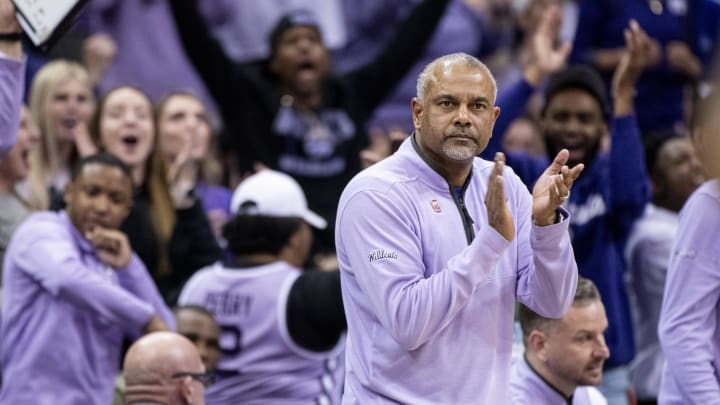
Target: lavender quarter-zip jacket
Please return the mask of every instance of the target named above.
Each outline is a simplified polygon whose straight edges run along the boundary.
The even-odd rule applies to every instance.
[[[560,209],[563,220],[556,224],[542,227],[534,226],[531,219],[532,198],[526,187],[508,166],[504,169],[505,190],[516,231],[514,240],[510,243],[489,225],[484,200],[493,163],[478,158],[474,160],[471,177],[460,199],[454,197],[447,182],[418,155],[412,137],[405,141],[397,153],[357,175],[343,192],[338,210],[336,238],[344,304],[348,323],[348,339],[346,349],[347,372],[343,404],[411,403],[416,404],[476,404],[507,403],[509,382],[514,310],[516,299],[546,317],[561,317],[571,304],[577,283],[577,269],[568,233],[567,211]]]

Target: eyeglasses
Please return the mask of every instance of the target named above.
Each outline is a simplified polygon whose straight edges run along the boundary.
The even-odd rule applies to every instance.
[[[201,383],[203,386],[208,387],[213,384],[216,380],[216,374],[212,372],[199,373],[187,372],[179,372],[172,375],[171,374],[171,378],[179,378],[188,377]]]

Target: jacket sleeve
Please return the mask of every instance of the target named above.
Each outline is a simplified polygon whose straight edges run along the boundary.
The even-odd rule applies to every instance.
[[[246,83],[236,67],[235,62],[226,55],[220,43],[211,34],[206,22],[200,13],[196,0],[170,0],[169,3],[182,44],[187,55],[209,91],[219,107],[226,113],[232,108],[237,114],[237,95],[243,93],[242,86]]]
[[[640,133],[635,115],[613,118],[611,125],[611,143],[609,177],[609,210],[613,214],[609,216],[619,235],[628,235],[634,222],[642,215],[650,195],[648,176],[646,172],[644,154]]]
[[[173,330],[175,330],[175,321],[172,313],[165,303],[154,282],[141,260],[134,254],[130,263],[125,269],[117,272],[118,278],[121,286],[138,298],[151,305],[157,315]]]
[[[177,211],[177,219],[170,246],[170,258],[173,270],[177,277],[176,291],[170,293],[174,295],[178,294],[184,282],[196,271],[221,259],[222,252],[214,236],[200,201],[198,200],[192,207]]]
[[[671,375],[685,402],[696,404],[719,404],[720,386],[716,361],[718,316],[718,303],[720,299],[720,267],[717,254],[720,244],[715,236],[720,225],[720,207],[716,201],[700,195],[698,199],[691,198],[681,219],[668,271],[658,330],[660,343],[667,362],[666,372]]]
[[[62,230],[41,222],[27,227],[21,227],[18,231],[17,239],[12,243],[19,248],[12,254],[13,264],[20,269],[52,295],[70,301],[75,305],[110,320],[123,327],[128,334],[136,334],[149,320],[155,312],[150,304],[143,301],[129,292],[105,279],[98,272],[88,269],[81,259],[71,236]]]
[[[21,62],[3,57],[0,57],[0,159],[12,148],[16,141],[19,125],[23,91],[23,84],[25,80],[25,61]]]
[[[358,90],[359,101],[365,104],[365,120],[396,86],[407,72],[422,55],[450,1],[446,0],[424,0],[414,9],[410,15],[399,27],[396,34],[371,63],[349,73],[345,76],[353,88]]]
[[[339,213],[337,228],[340,261],[348,264],[342,270],[350,273],[357,285],[349,288],[360,288],[374,314],[395,340],[408,350],[416,349],[443,331],[466,305],[478,285],[487,280],[494,274],[500,258],[510,243],[490,227],[483,227],[471,244],[445,263],[442,269],[426,277],[421,236],[413,225],[418,220],[412,216],[413,209],[406,204],[406,199],[398,197],[392,198],[381,192],[363,191],[350,197]],[[376,260],[372,254],[382,249],[387,259]],[[345,287],[345,274],[343,274],[343,290]],[[433,235],[425,237],[442,237],[442,235]]]
[[[516,199],[518,203],[515,221],[518,253],[518,278],[516,294],[519,301],[542,316],[550,318],[560,318],[572,304],[577,286],[578,271],[568,231],[569,225],[569,213],[562,208],[558,209],[561,222],[546,226],[537,226],[532,223],[532,197],[524,186],[518,183],[515,187]]]

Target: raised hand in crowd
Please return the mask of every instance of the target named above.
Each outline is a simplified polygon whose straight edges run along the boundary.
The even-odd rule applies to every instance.
[[[117,45],[111,36],[105,33],[96,33],[84,40],[82,51],[82,60],[83,64],[89,72],[93,85],[98,86],[101,82],[105,74],[114,61],[117,53]]]
[[[572,48],[572,44],[567,41],[563,42],[559,42],[559,34],[562,23],[562,11],[559,6],[553,5],[544,10],[539,26],[533,35],[532,42],[532,52],[530,62],[525,66],[524,73],[525,78],[530,85],[537,86],[547,76],[564,68],[567,60]]]
[[[629,26],[624,31],[626,47],[613,76],[612,85],[612,94],[614,98],[614,112],[616,116],[625,115],[630,114],[634,109],[634,104],[635,86],[639,78],[644,70],[653,63],[653,41],[645,32],[635,20],[631,20]]]
[[[185,134],[188,138],[182,143],[183,145],[180,151],[169,164],[168,171],[168,181],[173,202],[176,208],[182,209],[191,207],[196,202],[192,192],[197,184],[197,173],[192,169],[193,163],[191,158],[192,146],[193,144],[189,134]]]

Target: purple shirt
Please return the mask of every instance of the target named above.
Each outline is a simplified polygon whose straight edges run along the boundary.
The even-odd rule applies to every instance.
[[[275,405],[292,404],[338,404],[343,380],[342,355],[342,340],[333,350],[326,352],[312,352],[297,346],[289,335],[286,316],[288,295],[293,284],[302,271],[284,262],[279,262],[248,268],[225,268],[218,264],[199,271],[186,283],[178,302],[183,305],[191,304],[203,306],[210,311],[221,326],[220,344],[222,353],[218,366],[219,381],[206,390],[206,399],[209,404],[271,404]]]
[[[117,53],[114,61],[101,81],[100,88],[103,93],[117,86],[132,85],[141,89],[155,101],[170,92],[178,90],[189,90],[197,94],[215,117],[216,111],[214,102],[184,52],[167,0],[93,0],[87,6],[86,15],[87,23],[93,32],[105,32],[113,38],[117,45]]]
[[[90,244],[73,226],[66,213],[41,212],[31,215],[17,230],[8,246],[3,269],[2,324],[0,347],[3,379],[0,404],[108,404],[112,400],[114,380],[119,368],[122,343],[125,336],[137,337],[153,314],[157,314],[173,327],[173,319],[141,261],[134,255],[126,269],[112,270],[100,262]]]
[[[573,393],[571,402],[560,392],[546,382],[529,364],[525,358],[521,358],[514,363],[510,382],[510,392],[513,405],[607,405],[607,401],[597,388],[590,386],[580,386],[575,389]]]
[[[659,400],[659,404],[720,404],[720,310],[720,263],[718,253],[720,249],[720,189],[716,179],[705,183],[692,194],[681,211],[679,226],[668,269],[658,331],[666,363],[662,378]]]
[[[336,240],[348,330],[346,353],[347,374],[343,402],[347,403],[472,404],[507,404],[515,303],[516,299],[546,317],[560,317],[572,303],[577,281],[577,268],[569,238],[567,218],[557,224],[538,228],[531,223],[531,197],[526,187],[508,166],[505,172],[505,189],[516,230],[516,237],[510,243],[489,225],[484,200],[493,163],[476,158],[462,206],[456,203],[444,178],[431,169],[415,150],[412,137],[404,142],[397,153],[362,172],[349,183],[340,200],[336,232]],[[473,242],[469,243],[460,213],[465,208],[472,219]]]
[[[6,154],[12,147],[15,143],[19,127],[20,116],[20,112],[22,104],[23,87],[25,72],[25,60],[21,62],[4,57],[0,57],[0,158]]]
[[[633,328],[637,352],[630,365],[630,379],[638,399],[643,400],[657,399],[665,360],[663,356],[657,332],[669,260],[678,228],[678,213],[666,209],[649,203],[645,215],[637,221],[627,242],[625,255],[627,264],[628,293],[633,317]]]

